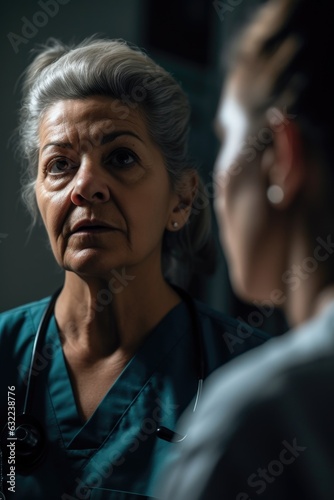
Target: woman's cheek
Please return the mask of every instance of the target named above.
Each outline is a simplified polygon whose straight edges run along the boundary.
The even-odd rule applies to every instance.
[[[37,197],[37,201],[40,213],[51,244],[53,248],[53,241],[56,241],[62,233],[62,229],[69,203],[67,200],[69,199],[64,192],[55,193],[42,189]]]

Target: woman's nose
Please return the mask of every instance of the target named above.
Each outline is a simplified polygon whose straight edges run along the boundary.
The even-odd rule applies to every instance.
[[[86,163],[85,165],[81,165],[75,178],[74,179],[74,186],[71,195],[71,201],[76,205],[83,205],[86,203],[104,203],[110,199],[110,192],[106,177],[106,173],[99,167],[95,167],[91,164]]]

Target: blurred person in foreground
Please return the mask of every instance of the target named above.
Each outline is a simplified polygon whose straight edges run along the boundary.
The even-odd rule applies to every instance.
[[[180,449],[180,456],[162,475],[158,488],[165,500],[246,500],[258,498],[272,500],[332,500],[334,496],[334,404],[333,393],[334,371],[334,167],[333,124],[334,96],[334,75],[330,56],[334,48],[334,23],[327,1],[274,0],[262,7],[244,30],[233,55],[217,116],[217,130],[223,145],[216,163],[216,211],[220,225],[222,243],[227,256],[234,289],[243,299],[260,302],[269,308],[278,298],[293,330],[260,347],[215,372],[205,384],[202,402],[193,418],[187,413],[180,419],[179,432],[187,428],[188,434]]]

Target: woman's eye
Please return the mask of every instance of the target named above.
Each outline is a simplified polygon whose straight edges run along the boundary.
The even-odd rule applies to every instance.
[[[75,168],[75,166],[70,162],[66,159],[55,159],[50,162],[47,168],[48,172],[49,173],[54,175],[59,174],[65,173]]]
[[[117,168],[125,168],[130,167],[137,163],[138,159],[136,155],[130,151],[125,149],[120,149],[115,151],[109,156],[108,160],[111,164]]]

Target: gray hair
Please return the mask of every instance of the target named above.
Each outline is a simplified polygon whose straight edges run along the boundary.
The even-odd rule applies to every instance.
[[[35,184],[37,175],[39,144],[39,127],[41,118],[48,108],[59,100],[68,99],[83,99],[93,95],[104,95],[120,101],[121,105],[115,110],[121,118],[126,117],[130,109],[138,108],[144,112],[149,134],[160,149],[173,187],[176,191],[181,188],[185,175],[195,170],[188,159],[188,143],[190,108],[187,98],[179,85],[173,77],[138,48],[122,40],[103,40],[94,38],[86,40],[75,46],[68,46],[57,40],[51,39],[44,45],[26,71],[23,87],[23,101],[20,114],[19,135],[19,145],[25,165],[22,180],[22,197],[35,223],[39,215],[35,195]],[[206,198],[206,203],[201,202],[200,210],[193,210],[188,223],[178,232],[165,232],[163,250],[164,256],[175,257],[189,263],[189,256],[194,263],[197,255],[208,244],[211,223],[209,202]],[[199,195],[203,196],[204,190],[200,180]]]

